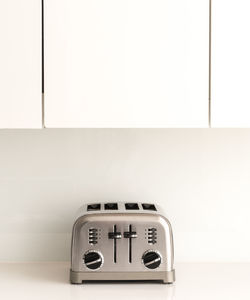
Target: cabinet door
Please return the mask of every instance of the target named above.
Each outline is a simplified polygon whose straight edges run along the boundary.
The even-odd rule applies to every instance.
[[[41,74],[41,0],[0,0],[0,39],[1,43],[0,48],[0,128],[38,128],[42,126],[42,113],[41,109],[42,105]]]
[[[250,20],[249,16],[250,8],[250,4],[248,0],[213,0],[212,21],[212,110],[212,127],[250,127],[250,37]]]
[[[208,100],[209,18],[209,0],[45,0],[45,127],[208,127]]]

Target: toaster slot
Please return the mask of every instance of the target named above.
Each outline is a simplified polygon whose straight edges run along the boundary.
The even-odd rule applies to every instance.
[[[87,211],[97,211],[101,209],[101,204],[97,203],[99,204],[89,204],[87,207]]]
[[[117,227],[115,224],[113,227],[113,232],[109,232],[108,234],[108,238],[111,239],[113,239],[113,262],[116,263],[117,261],[117,239],[121,239],[122,235],[121,237],[121,232],[119,232],[117,231]]]
[[[105,210],[118,210],[118,204],[116,203],[106,203],[104,206]]]
[[[125,203],[125,206],[126,210],[139,210],[139,205],[136,203]]]
[[[143,205],[142,203],[142,206],[144,210],[157,211],[157,210],[154,204],[148,204],[144,203]]]

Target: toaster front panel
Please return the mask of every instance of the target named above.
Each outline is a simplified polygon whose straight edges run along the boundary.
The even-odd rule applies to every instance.
[[[126,272],[171,271],[173,266],[172,232],[169,224],[166,219],[161,216],[153,214],[96,214],[80,217],[74,227],[72,245],[72,270],[79,272]]]

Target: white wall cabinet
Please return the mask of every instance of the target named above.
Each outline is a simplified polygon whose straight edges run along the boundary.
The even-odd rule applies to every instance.
[[[47,0],[45,4],[45,126],[49,128],[58,127],[191,127],[208,127],[209,29],[209,0],[59,0]]]
[[[250,17],[249,19],[250,4],[248,0],[213,0],[212,21],[212,98],[212,127],[250,127],[250,37]]]
[[[209,0],[44,0],[45,79],[45,124],[46,128],[95,127],[208,127],[209,55]],[[42,4],[40,0],[0,0],[0,128],[42,128]],[[250,41],[249,37],[250,20],[248,16],[250,5],[247,0],[215,0],[212,7],[211,106],[211,127],[250,127],[250,91],[249,86],[250,54]]]
[[[41,87],[42,76],[41,75],[41,0],[0,0],[0,128],[41,128],[42,124]]]

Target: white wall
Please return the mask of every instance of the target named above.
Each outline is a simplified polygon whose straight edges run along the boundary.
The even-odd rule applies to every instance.
[[[88,129],[88,130],[40,130],[0,131],[0,260],[5,261],[54,260],[69,260],[71,230],[74,213],[80,205],[91,200],[104,201],[155,201],[164,207],[167,215],[172,223],[174,231],[176,261],[250,261],[250,130],[236,129],[219,129],[215,130],[201,129],[169,129],[157,130],[153,129],[107,130]]]

